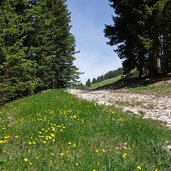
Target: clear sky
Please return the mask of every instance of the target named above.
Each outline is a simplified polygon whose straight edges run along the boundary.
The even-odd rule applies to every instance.
[[[80,50],[80,52],[74,56],[76,57],[75,64],[79,69],[80,72],[84,72],[84,74],[80,76],[83,83],[89,78],[91,79],[106,73],[107,72],[116,69],[121,66],[121,62],[119,58],[115,52],[113,52],[113,48],[105,43],[109,40],[104,37],[103,29],[104,30],[106,24],[111,24],[112,20],[111,16],[114,15],[114,11],[112,9],[108,4],[108,0],[67,0],[68,9],[71,13],[71,24],[72,26],[71,31],[76,39],[76,50]]]

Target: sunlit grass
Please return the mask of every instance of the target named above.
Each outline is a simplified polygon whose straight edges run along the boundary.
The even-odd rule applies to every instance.
[[[101,88],[105,86],[107,86],[114,83],[119,80],[121,79],[121,75],[119,75],[113,78],[107,79],[98,83],[92,84],[90,88],[93,89]]]
[[[0,170],[19,171],[31,170],[58,171],[94,171],[123,171],[146,170],[150,171],[167,170],[171,169],[171,153],[165,151],[163,148],[166,141],[171,141],[171,132],[152,121],[122,114],[111,107],[105,107],[92,103],[77,99],[63,90],[54,90],[42,93],[15,101],[4,106],[0,111]]]
[[[163,83],[159,85],[155,85],[141,86],[129,89],[131,93],[132,92],[135,93],[150,94],[158,95],[163,96],[161,95],[166,96],[170,96],[171,94],[171,83]]]

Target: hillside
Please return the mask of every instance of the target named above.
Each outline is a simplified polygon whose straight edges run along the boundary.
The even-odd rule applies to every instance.
[[[123,77],[120,75],[117,76],[109,79],[106,79],[102,81],[95,84],[92,83],[89,87],[88,89],[92,90],[96,90],[101,89],[99,90],[108,89],[121,91],[129,91],[134,93],[138,93],[149,94],[149,93],[161,95],[171,95],[171,73],[170,73],[166,75],[162,75],[158,77],[154,78],[150,78],[146,77],[139,78],[137,77],[135,72],[132,73],[134,74],[130,77]]]
[[[100,82],[93,84],[91,84],[90,88],[93,89],[101,88],[106,86],[109,85],[110,85],[121,79],[121,75],[118,75],[118,76],[108,79],[106,79]]]
[[[139,117],[128,115],[119,111],[112,107],[107,107],[81,100],[78,99],[63,90],[50,90],[9,103],[0,108],[0,148],[1,152],[0,161],[0,170],[23,170],[49,170],[53,171],[58,170],[78,171],[82,170],[93,171],[97,170],[100,171],[114,170],[118,171],[125,170],[147,170],[151,171],[164,170],[169,170],[171,167],[171,159],[169,149],[169,144],[171,141],[171,134],[169,130],[155,122],[147,119],[143,120]]]

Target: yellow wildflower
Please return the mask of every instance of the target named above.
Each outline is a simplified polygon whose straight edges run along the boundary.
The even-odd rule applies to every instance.
[[[60,156],[63,157],[64,155],[64,153],[60,153]]]
[[[52,127],[52,131],[55,131],[55,129],[56,128]]]
[[[140,170],[142,169],[141,166],[137,166],[137,169]]]
[[[3,144],[7,141],[0,140],[0,144]]]
[[[3,137],[5,138],[3,139],[9,139],[11,137],[7,135]]]
[[[98,153],[100,151],[96,149],[95,152]]]
[[[51,133],[51,137],[53,137],[54,139],[55,135],[56,134]]]
[[[127,142],[125,142],[124,145],[127,146]]]
[[[25,156],[24,161],[27,162],[28,160],[27,156],[26,158]]]
[[[105,153],[107,151],[104,149],[102,149],[102,152]]]
[[[125,158],[129,155],[126,153],[125,153],[121,156],[124,158]]]
[[[122,123],[126,121],[125,120],[124,118],[119,118],[117,121]]]

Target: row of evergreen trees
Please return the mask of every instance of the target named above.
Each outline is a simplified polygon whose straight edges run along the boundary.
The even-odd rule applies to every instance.
[[[167,73],[171,71],[171,0],[109,0],[110,5],[114,10],[115,14],[113,18],[114,25],[106,25],[104,32],[106,37],[109,38],[108,44],[112,46],[114,45],[118,45],[116,52],[123,61],[123,66],[125,74],[129,73],[131,70],[136,68],[139,72],[139,77],[146,75],[153,77],[157,76],[161,74]]]
[[[65,0],[1,0],[0,3],[0,97],[0,104],[17,97],[30,94],[43,89],[66,87],[73,83],[79,77],[78,69],[73,65],[75,49],[75,40],[73,36],[70,32],[70,14],[67,8]]]
[[[97,77],[98,78],[93,78],[92,81],[89,79],[87,80],[85,84],[86,86],[90,86],[91,84],[95,84],[103,81],[107,79],[113,78],[119,75],[122,75],[123,71],[123,69],[122,68],[118,68],[118,69],[111,71],[108,72],[102,75]]]

